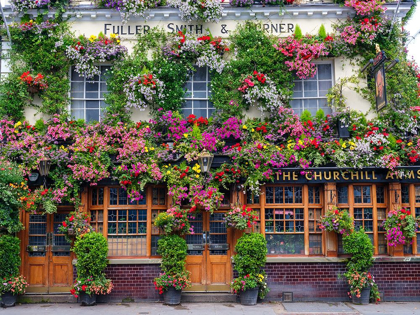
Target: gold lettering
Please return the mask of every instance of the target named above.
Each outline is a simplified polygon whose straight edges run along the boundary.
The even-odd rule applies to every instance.
[[[414,171],[410,171],[408,177],[408,179],[414,179],[415,178],[414,175]]]
[[[333,174],[333,179],[335,180],[339,180],[339,174],[341,174],[337,171],[334,171]]]
[[[351,172],[351,178],[352,180],[356,179],[359,180],[359,172]]]
[[[288,177],[287,178],[290,182],[290,172],[286,172],[288,173],[283,173],[283,181],[287,179],[284,178]]]
[[[314,179],[317,180],[317,179],[322,180],[322,176],[321,172],[315,172],[314,175]]]
[[[324,172],[324,179],[327,180],[331,180],[331,171],[327,172]],[[328,174],[328,178],[327,176]]]
[[[306,179],[308,180],[312,180],[312,173],[306,173],[305,176]]]
[[[389,171],[388,170],[386,177],[386,179],[390,179],[388,178],[393,179],[393,174]]]
[[[372,171],[372,179],[378,179],[376,176],[375,171]]]
[[[279,175],[280,175],[278,171],[277,173],[277,181],[279,181]]]
[[[349,180],[349,179],[346,174],[348,174],[348,171],[343,171],[342,174],[343,179],[345,180]]]
[[[293,180],[296,181],[298,180],[298,174],[295,172],[293,172]]]
[[[417,173],[417,179],[420,179],[420,170],[418,170]]]
[[[365,171],[365,178],[366,180],[370,180],[371,178],[369,176],[368,171]]]

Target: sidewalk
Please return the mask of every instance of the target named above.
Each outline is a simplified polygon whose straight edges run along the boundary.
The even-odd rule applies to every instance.
[[[234,304],[226,303],[222,304],[214,303],[190,303],[172,307],[157,303],[130,303],[108,304],[101,304],[91,307],[82,307],[76,303],[66,304],[23,304],[12,308],[0,309],[0,314],[15,315],[74,315],[78,314],[89,315],[185,315],[195,314],[200,315],[214,315],[218,314],[223,315],[420,315],[420,302],[404,302],[373,304],[365,306],[359,306],[348,303],[331,303],[299,302],[297,303],[266,303],[255,306],[243,306],[239,304]]]

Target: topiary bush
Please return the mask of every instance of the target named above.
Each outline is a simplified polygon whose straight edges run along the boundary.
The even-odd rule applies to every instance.
[[[77,256],[77,261],[76,265],[78,277],[82,277],[84,278],[91,277],[95,278],[103,275],[103,272],[106,267],[108,263],[107,257],[108,253],[108,244],[106,238],[102,234],[95,232],[91,232],[93,233],[88,233],[81,236],[76,239],[74,246],[72,250]]]
[[[358,231],[356,231],[343,238],[343,247],[345,252],[352,255],[347,264],[347,268],[350,270],[354,270],[360,272],[364,272],[368,270],[373,264],[373,251],[374,247],[368,235],[364,232],[363,228]]]
[[[177,235],[170,235],[161,237],[158,241],[158,248],[157,253],[162,256],[161,268],[163,272],[170,274],[176,274],[181,273],[185,271],[185,261],[187,254],[187,245],[184,239]]]
[[[4,235],[0,237],[0,279],[18,276],[19,272],[19,268],[21,264],[20,251],[20,241],[17,237],[8,235]]]
[[[267,243],[263,235],[258,233],[253,233],[249,234],[244,234],[238,241],[235,250],[237,253],[234,257],[235,268],[238,272],[239,275],[256,275],[261,272],[261,268],[265,266],[266,261],[267,249]]]

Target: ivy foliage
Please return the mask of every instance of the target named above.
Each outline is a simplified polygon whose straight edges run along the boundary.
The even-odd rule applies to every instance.
[[[267,249],[267,243],[264,236],[259,233],[252,233],[248,234],[244,234],[238,241],[235,247],[236,254],[233,259],[234,259],[235,267],[239,275],[256,275],[261,273],[261,268],[265,266],[266,261]]]
[[[20,241],[17,237],[9,235],[0,236],[0,279],[12,277],[19,275],[19,268],[21,264],[20,251]]]
[[[187,254],[187,245],[184,239],[177,235],[168,235],[161,237],[158,241],[158,248],[157,253],[162,256],[161,268],[162,272],[169,274],[180,274],[185,271],[185,261]]]
[[[365,233],[363,229],[358,230],[351,233],[343,238],[343,247],[345,252],[352,255],[349,259],[347,263],[347,269],[360,272],[364,272],[368,270],[373,264],[373,252],[374,248],[369,236]]]
[[[3,94],[0,104],[0,114],[7,115],[16,120],[23,119],[23,110],[25,105],[37,106],[40,112],[51,115],[65,112],[68,105],[68,94],[70,86],[68,76],[68,72],[70,64],[64,53],[67,46],[70,45],[72,37],[67,23],[58,19],[50,22],[57,23],[57,26],[47,30],[35,31],[35,26],[32,31],[23,31],[17,26],[11,27],[10,30],[12,42],[9,54],[10,58],[11,75],[1,82],[0,90]],[[34,95],[29,94],[24,83],[20,79],[20,75],[29,70],[34,75],[41,73],[45,78],[46,83],[49,87],[39,93],[43,105],[39,106],[33,104]],[[41,24],[44,20],[44,15],[40,14],[35,21],[31,21],[28,15],[22,16],[21,23],[32,23]]]
[[[237,53],[232,58],[228,65],[221,74],[213,73],[212,76],[211,88],[212,92],[211,100],[216,108],[223,111],[225,116],[241,116],[244,110],[249,109],[249,105],[244,100],[238,88],[246,76],[250,75],[255,71],[265,74],[276,84],[277,88],[283,95],[283,101],[287,103],[292,94],[293,86],[293,78],[292,73],[288,71],[287,67],[284,63],[287,57],[277,51],[273,46],[278,38],[269,36],[263,29],[261,24],[250,21],[248,21],[243,24],[238,26],[234,33],[229,38],[232,43],[232,49]],[[232,103],[237,105],[232,107]]]
[[[77,237],[72,250],[77,256],[77,261],[76,265],[78,277],[85,278],[90,277],[97,278],[103,275],[104,270],[108,263],[107,257],[108,253],[108,243],[105,237],[101,233],[94,232],[90,233],[87,233],[81,236]]]

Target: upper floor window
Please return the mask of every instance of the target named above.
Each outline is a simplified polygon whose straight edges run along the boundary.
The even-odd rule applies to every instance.
[[[214,106],[209,100],[211,93],[210,87],[211,77],[210,72],[208,67],[196,67],[196,71],[192,74],[186,83],[185,88],[186,88],[185,101],[182,107],[182,111],[185,118],[186,117],[192,114],[198,117],[210,117],[214,110]]]
[[[326,115],[332,112],[330,107],[327,104],[326,94],[333,84],[333,70],[332,63],[319,63],[317,66],[317,74],[312,78],[305,79],[303,80],[296,77],[294,81],[293,99],[291,102],[291,106],[296,113],[300,115],[305,110],[309,110],[313,116],[316,114],[317,110],[322,109]]]
[[[81,76],[75,71],[73,66],[71,70],[71,91],[70,95],[71,101],[71,116],[75,119],[84,119],[88,122],[93,121],[100,121],[106,107],[105,98],[105,94],[108,93],[106,81],[107,77],[107,72],[110,66],[100,66],[101,74],[95,76],[91,79],[87,79]]]

